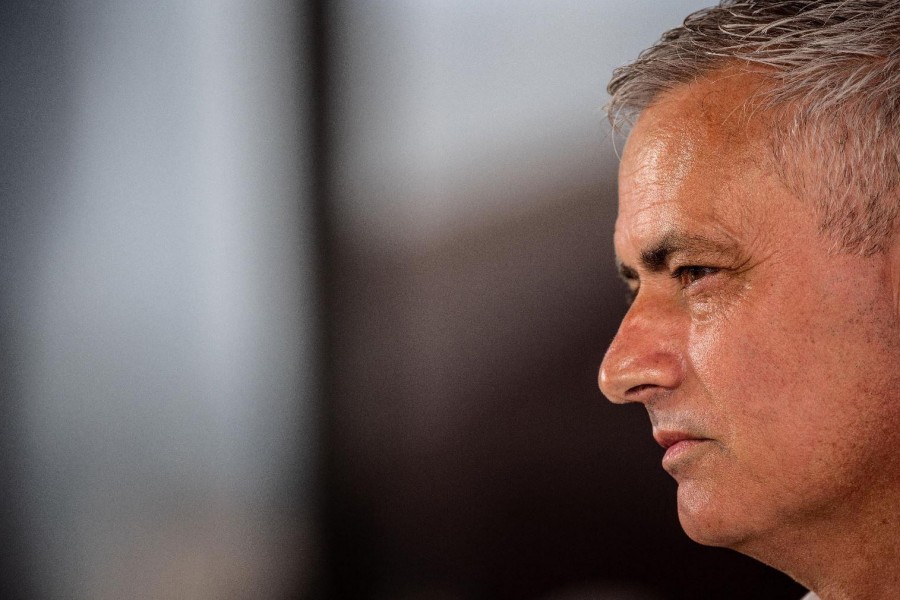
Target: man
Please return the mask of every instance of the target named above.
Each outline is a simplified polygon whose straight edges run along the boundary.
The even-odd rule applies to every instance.
[[[648,410],[655,440],[666,449],[661,465],[678,482],[678,516],[688,536],[701,543],[737,549],[789,574],[824,600],[900,599],[900,69],[900,1],[853,0],[785,1],[729,0],[693,15],[630,65],[617,70],[610,85],[612,119],[617,123],[637,115],[621,159],[615,243],[620,272],[632,290],[633,302],[600,367],[600,387],[612,402],[640,402]]]

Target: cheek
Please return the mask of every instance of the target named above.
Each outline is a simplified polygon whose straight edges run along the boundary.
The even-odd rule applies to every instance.
[[[688,362],[705,394],[727,419],[750,418],[761,421],[771,420],[774,411],[786,409],[791,403],[783,401],[783,396],[791,396],[793,388],[807,369],[802,359],[803,353],[796,339],[770,319],[760,319],[753,315],[748,316],[733,313],[726,318],[702,321],[692,326],[687,350]]]
[[[728,289],[728,302],[718,302],[719,308],[693,316],[687,350],[688,360],[706,394],[735,426],[745,421],[744,428],[757,423],[759,435],[782,424],[796,435],[803,433],[810,418],[815,416],[815,406],[837,381],[840,374],[834,371],[827,330],[833,323],[821,316],[822,305],[820,296],[807,286],[805,295],[799,295],[793,281],[774,281],[770,278],[765,282],[757,281],[753,286],[733,284],[740,289]]]
[[[814,460],[815,448],[822,432],[822,424],[816,423],[817,405],[829,388],[831,375],[818,367],[826,367],[815,359],[815,346],[803,332],[807,325],[784,326],[786,321],[768,311],[749,311],[744,313],[737,309],[724,318],[692,326],[688,354],[691,368],[715,418],[716,433],[741,467],[761,477],[769,470],[795,468]],[[791,323],[802,323],[803,319],[791,317]]]
[[[876,319],[855,309],[846,296],[834,301],[824,295],[818,298],[795,298],[737,306],[722,317],[693,324],[686,356],[718,431],[731,458],[730,470],[744,480],[760,482],[761,492],[791,496],[795,490],[813,494],[812,488],[833,489],[847,486],[851,474],[873,460],[873,453],[883,452],[885,444],[873,442],[900,435],[887,436],[877,428],[900,417],[900,407],[888,401],[891,388],[897,390],[897,353],[891,354],[878,339]],[[768,489],[777,481],[784,484],[782,491]]]
[[[679,505],[685,527],[696,520],[697,535],[701,537],[711,531],[718,535],[740,537],[747,532],[764,531],[801,510],[804,503],[810,501],[828,475],[825,462],[819,452],[820,440],[804,396],[812,390],[803,390],[799,374],[805,370],[780,331],[762,320],[741,319],[734,316],[730,320],[693,327],[689,357],[697,383],[702,388],[703,410],[710,422],[711,433],[722,444],[722,453],[709,463],[705,476],[679,486]]]

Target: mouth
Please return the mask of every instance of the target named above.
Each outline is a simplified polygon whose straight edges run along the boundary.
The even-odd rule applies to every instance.
[[[663,448],[668,449],[680,443],[688,441],[701,441],[709,439],[701,436],[679,431],[661,430],[655,430],[653,433],[654,440]]]
[[[686,432],[663,430],[655,430],[653,436],[657,443],[666,450],[662,460],[663,468],[668,471],[675,461],[681,458],[686,458],[685,454],[714,440]]]

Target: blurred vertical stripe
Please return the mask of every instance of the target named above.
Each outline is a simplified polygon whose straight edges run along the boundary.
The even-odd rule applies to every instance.
[[[310,481],[315,460],[315,342],[317,338],[306,104],[304,16],[292,2],[143,2],[107,0],[3,6],[3,256],[4,472],[13,484],[4,497],[4,526],[17,541],[4,574],[14,595],[44,598],[294,598],[307,587],[313,555]]]

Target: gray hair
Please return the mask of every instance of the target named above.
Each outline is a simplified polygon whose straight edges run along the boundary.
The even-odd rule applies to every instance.
[[[778,115],[771,126],[771,147],[776,168],[783,182],[797,195],[814,199],[823,232],[833,235],[835,249],[870,255],[886,248],[900,221],[900,0],[723,0],[720,5],[689,14],[683,25],[664,34],[660,41],[640,54],[635,62],[615,70],[608,87],[610,95],[609,117],[618,129],[654,102],[661,93],[727,66],[738,65],[749,71],[763,73],[771,82],[754,101]]]

